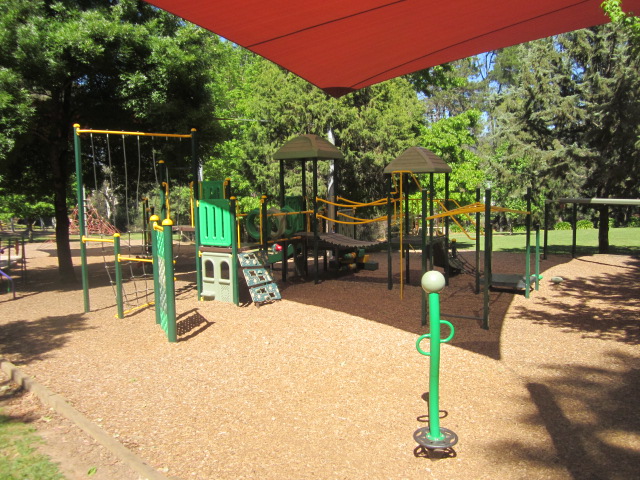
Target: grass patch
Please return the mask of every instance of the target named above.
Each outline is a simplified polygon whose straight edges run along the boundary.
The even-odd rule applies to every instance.
[[[640,255],[640,227],[628,228],[609,228],[609,241],[610,247],[609,254]],[[526,233],[505,234],[493,233],[493,251],[524,252],[526,245]],[[571,254],[572,236],[574,232],[563,230],[549,230],[548,235],[548,254]],[[598,253],[598,229],[579,229],[577,233],[577,255],[590,255]],[[459,249],[475,249],[475,241],[470,240],[463,234],[453,234],[450,238],[456,238]],[[535,233],[532,231],[531,238],[532,251],[535,246]],[[542,251],[544,232],[540,231],[540,247]],[[484,237],[481,237],[481,250],[484,246]]]
[[[35,428],[14,418],[4,415],[0,409],[0,478],[4,480],[22,480],[26,479],[51,480],[64,480],[65,478],[59,471],[57,464],[53,463],[50,458],[37,452],[36,446],[44,441],[35,434]]]

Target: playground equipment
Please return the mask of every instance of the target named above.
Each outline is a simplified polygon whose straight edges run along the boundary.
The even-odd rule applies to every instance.
[[[74,143],[77,183],[77,218],[80,241],[84,311],[89,312],[90,308],[87,249],[87,243],[95,242],[103,244],[113,244],[115,286],[116,300],[119,318],[124,318],[124,300],[122,266],[126,263],[132,269],[136,266],[152,265],[155,301],[135,306],[134,309],[154,304],[156,312],[156,320],[166,333],[170,342],[176,342],[175,291],[173,273],[173,260],[172,221],[169,217],[170,213],[165,196],[160,195],[161,201],[160,210],[165,218],[151,216],[148,230],[143,233],[140,255],[121,255],[120,234],[116,232],[111,239],[102,237],[89,237],[88,233],[85,209],[85,202],[82,161],[81,136],[88,134],[91,140],[91,154],[95,168],[96,160],[96,151],[93,135],[105,135],[106,141],[105,148],[110,168],[112,162],[109,135],[122,135],[122,152],[124,156],[125,186],[125,202],[128,225],[130,221],[129,217],[125,137],[133,136],[137,139],[138,153],[138,186],[140,182],[140,174],[142,167],[140,151],[140,137],[191,139],[191,158],[195,164],[195,128],[188,134],[176,134],[133,132],[105,130],[81,129],[79,125],[74,124]],[[168,182],[161,176],[163,193],[168,189]],[[152,243],[150,256],[145,241],[150,237]],[[153,167],[155,172],[155,151],[152,147]],[[139,300],[137,286],[134,299]],[[144,299],[150,289],[145,288]],[[143,202],[145,213],[147,204]],[[112,169],[109,168],[109,175],[112,175]],[[136,281],[133,272],[131,276]]]
[[[440,427],[439,392],[439,376],[441,343],[449,342],[454,336],[454,328],[451,323],[440,318],[440,306],[439,293],[445,287],[446,279],[439,271],[432,270],[422,275],[421,284],[423,291],[429,295],[429,333],[419,336],[416,342],[416,347],[419,353],[430,357],[429,380],[429,426],[420,428],[414,432],[414,440],[423,447],[429,449],[444,449],[453,447],[458,441],[458,436],[451,430]],[[445,339],[441,339],[440,332],[442,323],[450,328],[450,334]],[[430,348],[428,352],[422,349],[420,344],[427,337],[430,341]]]
[[[391,228],[392,183],[394,176],[399,176],[398,189],[400,211],[399,215],[400,223],[398,244],[400,248],[400,283],[401,299],[405,279],[403,273],[403,257],[406,258],[406,281],[409,282],[409,251],[410,245],[420,244],[422,252],[422,272],[427,271],[427,260],[429,269],[433,269],[434,263],[434,223],[433,219],[429,221],[429,238],[428,243],[426,234],[427,230],[426,216],[427,206],[427,190],[423,188],[415,174],[429,174],[429,215],[434,216],[435,187],[434,174],[439,173],[445,173],[445,199],[449,199],[449,174],[453,171],[447,163],[428,149],[420,147],[410,147],[386,166],[383,172],[387,177],[387,190],[388,194],[387,213],[389,219],[387,235],[388,239],[388,289],[392,289],[392,273],[391,250],[392,245]],[[421,210],[422,214],[421,237],[409,237],[409,196],[404,194],[405,189],[408,193],[409,183],[412,179],[421,193]],[[449,220],[445,217],[445,231],[444,250],[448,253]],[[447,282],[449,277],[449,261],[444,261],[444,266]],[[425,314],[426,306],[423,301],[423,318]]]
[[[527,211],[522,211],[495,206],[491,206],[491,189],[485,189],[485,204],[480,203],[480,189],[476,189],[476,203],[463,207],[466,213],[476,212],[476,224],[480,226],[480,214],[484,211],[484,230],[485,234],[484,253],[484,275],[482,276],[479,268],[480,258],[480,236],[476,236],[476,284],[475,288],[476,294],[480,293],[480,285],[483,284],[483,318],[452,315],[448,316],[459,318],[477,319],[482,321],[482,328],[488,329],[490,312],[489,293],[490,288],[523,291],[525,297],[529,298],[532,284],[538,290],[541,277],[539,260],[540,256],[540,249],[539,244],[540,238],[538,225],[536,226],[535,273],[531,275],[531,212],[531,190],[527,189]],[[492,273],[492,258],[493,232],[491,222],[491,212],[508,212],[526,215],[525,273]],[[457,214],[457,208],[445,213],[433,216],[433,218]],[[426,319],[423,314],[422,325],[426,324]]]
[[[16,297],[15,279],[10,275],[14,268],[19,265],[20,273],[20,278],[24,281],[26,277],[26,266],[25,241],[24,237],[21,239],[8,239],[4,246],[0,238],[0,284],[7,282],[6,293],[11,292],[14,300]],[[4,289],[0,287],[0,292],[3,292]]]

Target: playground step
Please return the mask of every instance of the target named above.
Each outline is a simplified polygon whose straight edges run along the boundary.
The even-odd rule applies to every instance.
[[[247,268],[243,268],[243,272],[247,285],[250,287],[264,283],[270,283],[274,281],[267,269],[262,267],[249,267]]]
[[[265,267],[268,261],[266,253],[262,251],[244,252],[237,254],[238,260],[243,272],[253,302],[257,304],[279,300],[281,296],[277,285],[269,272]]]

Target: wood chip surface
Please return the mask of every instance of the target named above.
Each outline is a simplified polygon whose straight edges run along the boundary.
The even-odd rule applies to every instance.
[[[413,441],[414,430],[426,426],[429,359],[415,349],[416,338],[429,330],[421,325],[420,256],[411,254],[411,279],[400,300],[398,252],[393,257],[394,287],[387,290],[387,254],[372,254],[380,269],[337,276],[323,273],[321,284],[295,279],[279,283],[283,300],[257,308],[243,291],[241,305],[195,301],[193,258],[179,258],[177,273],[179,343],[169,344],[149,307],[117,320],[113,290],[107,281],[100,246],[91,246],[91,313],[83,313],[82,290],[67,288],[57,282],[55,245],[28,246],[28,283],[18,283],[18,300],[0,294],[0,345],[2,356],[58,394],[158,470],[178,479],[588,479],[638,479],[640,455],[640,259],[626,256],[597,255],[572,259],[558,255],[542,261],[543,280],[530,299],[510,292],[491,292],[491,330],[481,330],[479,320],[449,318],[455,326],[455,337],[442,347],[440,386],[441,425],[457,433],[460,442],[449,452],[425,452]],[[473,294],[474,277],[458,274],[441,293],[441,315],[482,316],[482,295]],[[495,253],[493,272],[524,273],[524,254]],[[460,252],[473,264],[473,252]],[[550,282],[551,277],[562,277],[562,283]]]

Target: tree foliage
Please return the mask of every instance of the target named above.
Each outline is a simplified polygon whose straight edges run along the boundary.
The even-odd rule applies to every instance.
[[[628,33],[613,25],[604,25],[524,44],[498,52],[497,59],[505,56],[510,67],[508,77],[501,71],[495,71],[493,81],[500,87],[500,95],[494,95],[495,103],[489,113],[493,128],[484,149],[487,159],[487,174],[499,188],[497,199],[508,204],[510,196],[520,197],[527,186],[532,186],[538,200],[572,196],[602,196],[621,197],[637,195],[638,157],[637,143],[640,120],[639,100],[638,57],[633,55]]]
[[[42,192],[53,197],[57,222],[56,235],[60,272],[67,277],[73,277],[69,244],[67,213],[73,166],[70,149],[72,124],[77,122],[86,127],[150,131],[188,132],[190,127],[199,127],[205,138],[215,135],[213,125],[205,120],[214,109],[210,74],[215,62],[218,38],[145,3],[132,0],[106,2],[97,0],[5,0],[0,6],[0,80],[11,87],[0,101],[4,123],[9,122],[12,129],[4,132],[3,142],[14,147],[2,166],[7,186],[18,185],[23,189]]]

